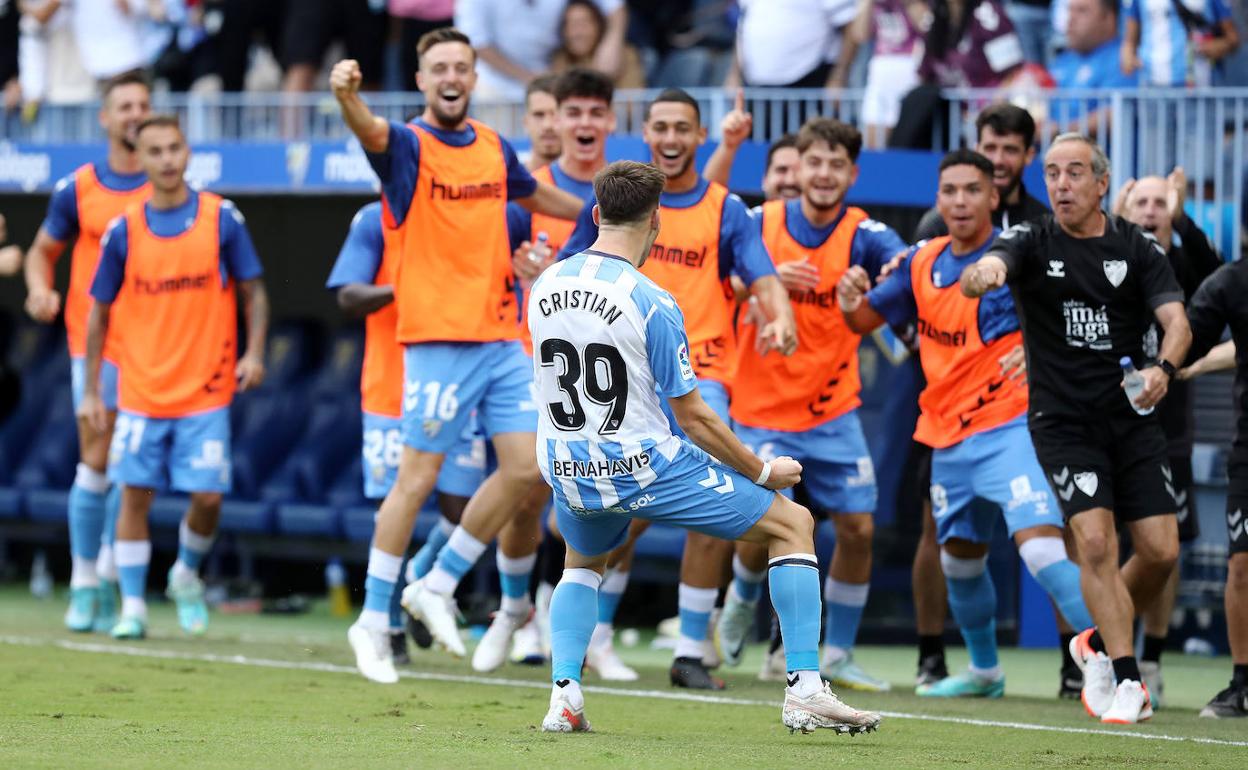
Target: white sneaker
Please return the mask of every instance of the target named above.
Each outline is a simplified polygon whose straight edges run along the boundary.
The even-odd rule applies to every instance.
[[[535,665],[543,665],[547,659],[541,645],[541,637],[537,619],[535,614],[529,621],[515,632],[513,636],[510,657],[511,662],[520,664]]]
[[[759,681],[785,681],[787,676],[787,669],[784,649],[782,645],[774,651],[765,655],[758,677]]]
[[[589,732],[592,728],[584,714],[584,706],[583,702],[576,704],[564,688],[555,688],[551,696],[549,709],[542,723],[542,732]]]
[[[1111,706],[1102,714],[1101,719],[1102,723],[1121,724],[1133,724],[1147,720],[1153,716],[1153,710],[1147,686],[1134,680],[1124,680],[1118,684]]]
[[[491,623],[475,649],[471,662],[472,669],[479,672],[491,672],[503,665],[506,661],[509,647],[514,633],[523,625],[528,616],[518,617],[506,612],[498,611],[494,615]]]
[[[601,644],[588,646],[584,664],[601,678],[608,681],[635,681],[639,679],[638,673],[622,661],[615,650],[612,641],[609,640]]]
[[[1160,663],[1155,661],[1140,661],[1138,665],[1145,686],[1148,692],[1152,706],[1155,709],[1163,707],[1164,689],[1164,682]]]
[[[725,664],[731,667],[739,666],[746,643],[753,626],[757,607],[756,603],[747,603],[739,600],[730,589],[727,595],[725,602],[714,629],[716,642]]]
[[[366,628],[357,622],[350,627],[347,634],[349,642],[355,654],[357,667],[362,675],[372,681],[385,684],[392,684],[397,682],[399,678],[393,662],[388,629],[377,630]]]
[[[1091,657],[1085,660],[1083,669],[1084,681],[1081,698],[1086,710],[1091,716],[1100,717],[1111,707],[1116,697],[1115,681],[1112,661],[1103,653],[1094,653]]]
[[[414,619],[422,621],[429,631],[435,643],[457,657],[465,657],[466,650],[460,636],[456,620],[457,612],[453,597],[435,593],[424,588],[424,581],[420,580],[406,586],[401,595],[401,605]]]
[[[881,716],[873,712],[860,711],[846,705],[832,692],[830,686],[825,682],[822,690],[804,698],[795,695],[791,687],[787,688],[782,714],[783,724],[793,732],[799,730],[807,734],[819,728],[831,729],[840,734],[848,733],[852,735],[876,730],[881,722]]]

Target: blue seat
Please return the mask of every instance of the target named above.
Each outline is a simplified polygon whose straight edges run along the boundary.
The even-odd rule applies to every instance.
[[[341,537],[341,513],[333,507],[326,505],[298,504],[293,503],[276,506],[276,526],[278,533],[286,535],[295,535],[334,538]]]
[[[267,534],[274,531],[273,518],[273,506],[267,503],[235,499],[230,498],[223,501],[219,526],[222,531],[241,532],[261,534]]]
[[[33,521],[55,524],[67,523],[68,491],[61,489],[34,489],[26,491],[26,509],[28,517]]]
[[[326,502],[333,506],[341,508],[352,507],[365,507],[373,503],[363,496],[362,460],[357,453],[338,475],[326,493]]]
[[[266,369],[265,383],[255,392],[279,392],[296,382],[305,380],[309,372],[319,365],[322,353],[324,332],[323,327],[315,321],[283,321],[274,325],[269,334],[265,365]]]
[[[679,560],[684,550],[685,530],[661,524],[653,524],[639,538],[636,545],[637,556]]]
[[[358,454],[360,445],[359,432],[348,433],[342,428],[359,417],[358,407],[353,400],[341,398],[314,402],[305,418],[306,428],[294,444],[292,453],[261,489],[260,498],[277,502],[323,502],[337,470],[348,464]]]
[[[73,481],[78,452],[77,422],[73,410],[68,383],[63,383],[53,390],[50,402],[39,423],[31,428],[33,435],[24,450],[24,454],[12,479],[15,485],[25,489],[46,488],[68,488]]]
[[[289,453],[303,431],[306,413],[306,398],[301,390],[292,388],[282,392],[243,394],[248,401],[233,440],[234,490],[236,497],[256,500],[262,485],[276,467]]]
[[[0,487],[0,519],[19,519],[23,514],[23,494],[20,490],[10,487]]]
[[[152,503],[149,514],[149,523],[154,528],[177,528],[185,515],[189,502],[189,498],[181,494],[157,494]]]
[[[376,506],[351,506],[341,509],[341,523],[343,535],[349,540],[357,542],[369,542],[372,538],[374,527],[374,518],[377,511]]]
[[[314,399],[336,400],[350,393],[353,401],[358,408],[358,394],[361,370],[364,356],[364,335],[362,323],[353,323],[336,331],[331,338],[319,369],[313,375],[310,391]]]

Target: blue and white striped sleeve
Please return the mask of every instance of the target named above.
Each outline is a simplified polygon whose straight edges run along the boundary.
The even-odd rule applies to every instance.
[[[663,290],[640,283],[633,293],[633,298],[642,317],[646,335],[647,357],[660,394],[667,398],[676,398],[687,394],[696,388],[697,383],[690,359],[689,346],[682,313],[674,300]]]

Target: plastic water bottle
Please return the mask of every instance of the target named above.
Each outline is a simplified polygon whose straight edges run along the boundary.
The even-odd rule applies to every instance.
[[[351,615],[351,603],[347,581],[346,571],[339,559],[335,557],[330,559],[325,568],[325,577],[327,586],[330,611],[331,615],[338,617],[345,617]]]
[[[1130,358],[1125,356],[1120,359],[1120,363],[1123,373],[1123,380],[1126,396],[1133,409],[1141,415],[1147,415],[1153,411],[1154,407],[1141,408],[1136,405],[1136,400],[1144,388],[1145,384],[1143,376],[1134,366]]]
[[[528,255],[529,260],[535,264],[540,264],[547,256],[549,236],[545,231],[539,231],[537,235],[537,241],[529,248]]]
[[[47,599],[53,594],[53,581],[52,576],[48,568],[46,555],[43,550],[38,550],[33,557],[29,586],[32,596],[39,599]]]

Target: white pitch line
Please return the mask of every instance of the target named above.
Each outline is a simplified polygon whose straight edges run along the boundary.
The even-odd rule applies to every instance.
[[[325,672],[358,675],[357,669],[353,666],[307,661],[290,661],[208,653],[193,653],[155,648],[3,635],[0,644],[40,647],[49,645],[72,651],[121,655],[145,658],[231,664],[267,668]],[[984,727],[1086,735],[1101,735],[1128,739],[1184,742],[1233,747],[1248,747],[1248,742],[1211,738],[1150,733],[1130,732],[1126,730],[1065,727],[1028,723],[884,711],[881,715],[893,719],[924,721]],[[725,705],[780,707],[779,701],[680,692],[631,689],[589,685],[582,688],[587,692],[608,695]],[[547,682],[402,670],[399,677],[416,680],[510,687],[548,691],[550,687]]]

